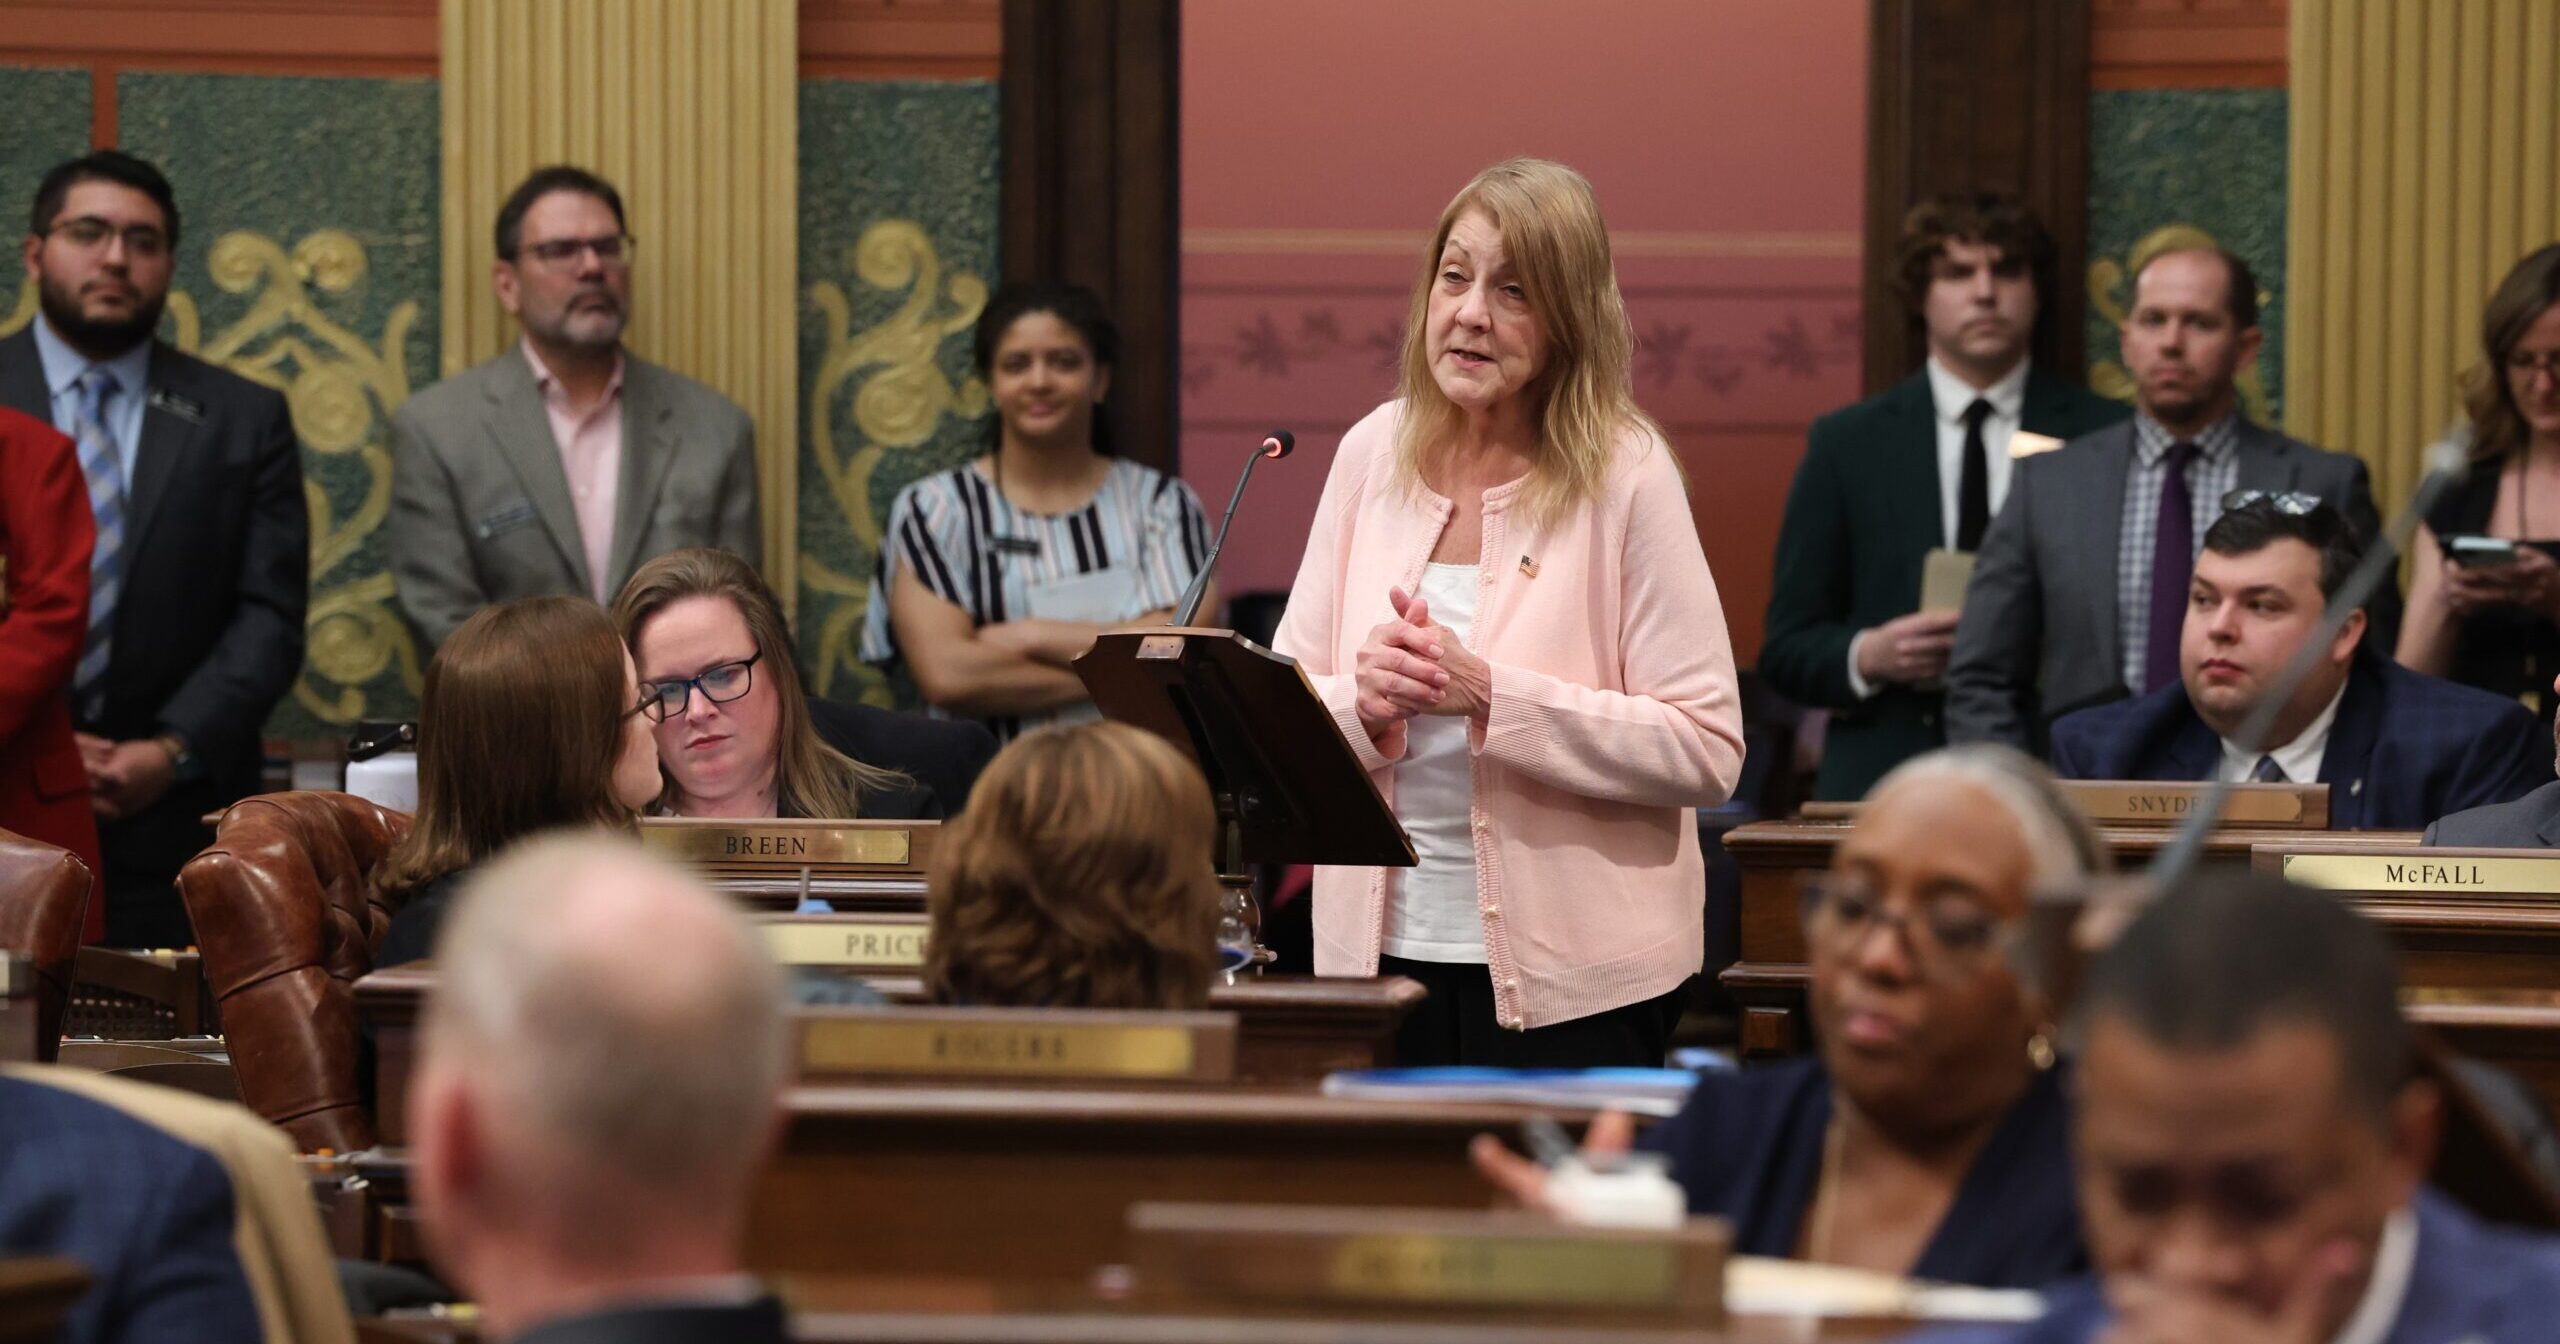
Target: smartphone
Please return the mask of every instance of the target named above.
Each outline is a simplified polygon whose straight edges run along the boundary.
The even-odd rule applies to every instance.
[[[2516,561],[2518,545],[2514,540],[2474,535],[2457,535],[2444,539],[2443,548],[2448,558],[2466,567],[2480,568],[2511,564]]]

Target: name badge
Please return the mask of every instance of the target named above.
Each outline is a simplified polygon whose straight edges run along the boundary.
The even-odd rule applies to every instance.
[[[2333,890],[2368,892],[2405,891],[2447,892],[2470,891],[2509,894],[2560,895],[2560,853],[2549,857],[2425,857],[2386,855],[2288,854],[2281,857],[2283,877],[2299,884]]]
[[[528,525],[536,521],[538,513],[528,500],[520,502],[484,515],[475,522],[475,533],[480,540],[488,540],[502,534]]]

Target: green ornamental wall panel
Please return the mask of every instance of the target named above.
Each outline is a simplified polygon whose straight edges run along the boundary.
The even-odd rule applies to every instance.
[[[799,500],[798,638],[810,688],[835,698],[913,704],[912,686],[861,662],[857,653],[882,523],[900,487],[982,452],[989,412],[985,388],[971,365],[971,330],[996,275],[998,222],[997,93],[991,82],[807,81],[800,91],[800,349],[803,404]]]
[[[177,194],[185,226],[164,335],[181,347],[287,393],[304,456],[313,550],[307,663],[267,726],[271,736],[342,739],[356,720],[414,718],[422,668],[417,648],[398,613],[378,534],[390,491],[389,415],[436,372],[439,270],[439,103],[433,80],[125,73],[117,82],[122,144],[163,166]]]
[[[2200,236],[2236,251],[2253,267],[2259,282],[2264,343],[2255,367],[2240,378],[2244,409],[2262,424],[2281,424],[2289,106],[2283,89],[2101,91],[2091,95],[2087,362],[2091,387],[2129,401],[2132,387],[2120,360],[2117,326],[2130,301],[2129,279],[2136,260],[2172,243],[2191,243]]]
[[[0,136],[0,218],[9,221],[0,234],[15,240],[23,235],[23,224],[42,174],[54,164],[85,152],[89,148],[91,108],[89,75],[82,71],[0,67],[0,127],[8,128]],[[33,285],[13,255],[6,269],[9,280],[0,300],[0,335],[12,334],[33,317],[36,301]]]

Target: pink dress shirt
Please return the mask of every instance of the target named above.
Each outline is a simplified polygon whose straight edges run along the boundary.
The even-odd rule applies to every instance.
[[[612,600],[610,565],[623,443],[622,360],[618,354],[603,398],[582,416],[572,409],[564,388],[526,340],[521,346],[534,374],[566,476],[595,600],[608,606]]]
[[[1702,969],[1704,868],[1692,808],[1723,803],[1738,782],[1744,753],[1737,685],[1726,625],[1675,461],[1659,437],[1625,434],[1600,493],[1541,530],[1511,513],[1524,481],[1485,492],[1477,611],[1466,645],[1490,664],[1492,693],[1487,721],[1470,729],[1478,902],[1498,1023],[1514,1030],[1553,1025],[1663,994]],[[1348,430],[1335,457],[1274,648],[1296,659],[1391,806],[1401,724],[1374,742],[1355,712],[1355,655],[1374,626],[1393,619],[1388,588],[1413,590],[1454,509],[1449,499],[1392,481],[1393,402]],[[1319,974],[1375,975],[1384,931],[1389,869],[1318,867],[1312,917]]]

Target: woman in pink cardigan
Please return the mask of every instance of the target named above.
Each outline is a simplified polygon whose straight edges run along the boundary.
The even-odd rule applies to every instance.
[[[1685,983],[1702,968],[1703,868],[1691,809],[1723,802],[1739,776],[1744,749],[1729,639],[1677,466],[1657,426],[1631,399],[1632,337],[1614,277],[1606,231],[1587,180],[1559,163],[1517,158],[1482,172],[1445,209],[1412,299],[1398,397],[1348,431],[1334,460],[1276,645],[1299,662],[1414,841],[1417,868],[1319,868],[1313,898],[1316,966],[1325,975],[1409,975],[1431,991],[1398,1039],[1402,1062],[1556,1066],[1660,1064]]]

